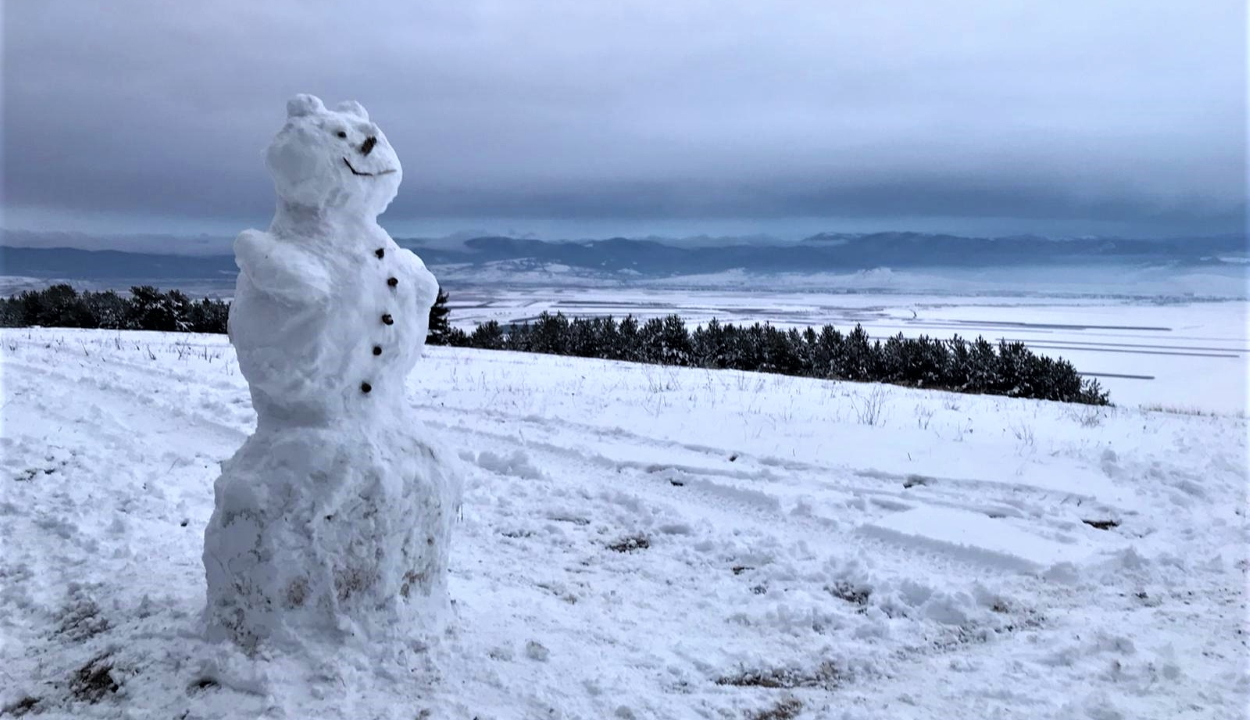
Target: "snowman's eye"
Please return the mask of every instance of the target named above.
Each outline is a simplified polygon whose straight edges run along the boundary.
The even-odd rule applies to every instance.
[[[342,131],[338,131],[336,136],[342,139],[345,139],[347,136],[346,132]]]

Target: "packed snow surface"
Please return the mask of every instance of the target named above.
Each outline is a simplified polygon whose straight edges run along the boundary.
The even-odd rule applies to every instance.
[[[4,399],[0,493],[0,707],[42,718],[933,718],[1242,718],[1247,703],[1247,422],[1244,417],[1081,406],[770,376],[433,347],[408,382],[406,397],[433,444],[453,449],[466,465],[466,491],[450,557],[451,633],[432,647],[390,644],[297,654],[267,650],[250,656],[232,643],[204,639],[201,546],[219,467],[255,428],[256,416],[232,349],[224,337],[26,329],[2,332]]]

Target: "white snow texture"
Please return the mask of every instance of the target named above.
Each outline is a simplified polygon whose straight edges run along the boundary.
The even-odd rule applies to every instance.
[[[300,95],[288,102],[288,120],[269,147],[266,158],[278,195],[278,208],[268,232],[245,230],[234,243],[239,273],[228,329],[258,417],[257,430],[225,464],[215,486],[215,509],[205,532],[203,559],[207,582],[206,618],[210,639],[231,639],[243,646],[305,646],[309,643],[381,638],[432,639],[445,624],[449,525],[460,491],[452,455],[430,445],[404,403],[404,380],[421,354],[438,283],[416,255],[398,246],[375,220],[395,196],[402,176],[399,160],[383,134],[357,102],[345,102],[328,111],[317,97]]]

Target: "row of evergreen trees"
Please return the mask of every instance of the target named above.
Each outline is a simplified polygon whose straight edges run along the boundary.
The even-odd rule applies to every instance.
[[[226,333],[229,303],[207,298],[194,302],[179,290],[160,291],[150,286],[131,287],[129,297],[110,290],[99,292],[84,291],[80,293],[68,284],[60,284],[36,291],[26,291],[6,299],[0,299],[0,327],[34,326],[215,333]]]
[[[0,298],[0,327],[26,327],[31,326],[191,332],[226,334],[230,306],[228,302],[206,298],[196,302],[177,290],[162,291],[150,286],[133,286],[128,297],[109,290],[101,292],[79,291],[67,284],[57,284],[41,290],[26,291],[8,298]],[[435,305],[431,310],[428,343],[443,344],[450,330],[448,302],[449,295],[440,288]]]
[[[992,394],[1099,405],[1109,404],[1109,396],[1095,379],[1083,379],[1069,361],[1034,354],[1023,343],[1003,341],[995,345],[980,337],[971,342],[957,336],[949,340],[904,337],[901,333],[884,341],[872,340],[859,324],[847,335],[828,325],[820,329],[784,330],[767,325],[734,326],[713,320],[690,331],[678,315],[639,321],[630,315],[618,322],[612,317],[572,318],[544,313],[534,322],[505,327],[490,320],[469,333],[454,327],[446,334],[446,345],[508,350],[692,367],[741,370],[830,379],[886,383],[959,392]]]
[[[1068,361],[1036,355],[1021,343],[1004,341],[995,345],[981,338],[975,340],[891,337],[884,341],[872,340],[859,324],[846,335],[832,327],[783,330],[767,325],[738,326],[711,321],[690,331],[678,315],[641,321],[629,316],[618,322],[613,317],[575,318],[544,313],[534,321],[505,327],[494,321],[483,323],[470,333],[449,325],[448,294],[441,289],[430,313],[429,344],[518,351],[691,367],[740,370],[842,380],[890,383],[915,387],[1103,405],[1108,404],[1108,394],[1095,379],[1083,379]],[[41,326],[216,333],[226,333],[229,303],[205,298],[195,303],[177,289],[163,292],[149,286],[133,286],[128,297],[111,291],[81,293],[62,283],[39,291],[28,291],[0,301],[0,327]]]

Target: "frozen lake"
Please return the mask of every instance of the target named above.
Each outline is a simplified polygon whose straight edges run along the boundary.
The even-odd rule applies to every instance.
[[[866,293],[846,294],[569,288],[495,289],[476,288],[452,291],[452,322],[466,330],[490,318],[505,323],[531,320],[544,311],[580,316],[652,317],[678,313],[693,325],[715,317],[724,322],[765,322],[788,327],[831,324],[845,330],[860,322],[872,336],[917,335],[1018,340],[1040,353],[1069,359],[1082,373],[1097,377],[1111,391],[1114,404],[1225,413],[1246,413],[1249,342],[1247,328],[1248,302],[1127,299],[879,294]]]

